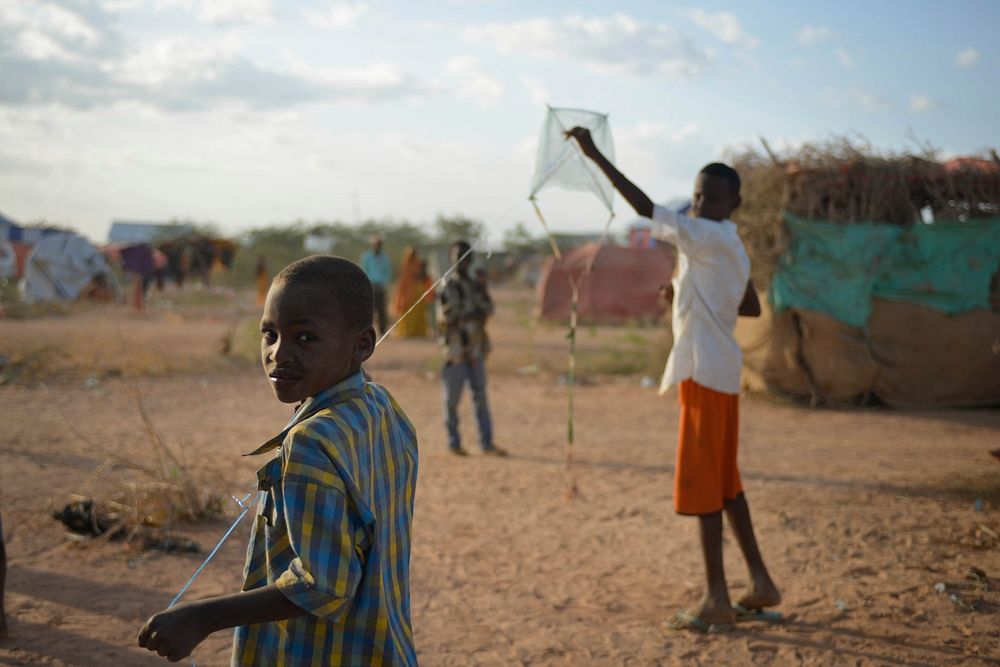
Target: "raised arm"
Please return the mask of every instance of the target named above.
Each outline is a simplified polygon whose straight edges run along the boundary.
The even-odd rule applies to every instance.
[[[575,127],[566,132],[567,139],[573,138],[578,142],[583,153],[594,162],[608,178],[615,188],[640,216],[651,218],[653,213],[653,202],[645,193],[623,175],[597,148],[588,129],[580,127]]]

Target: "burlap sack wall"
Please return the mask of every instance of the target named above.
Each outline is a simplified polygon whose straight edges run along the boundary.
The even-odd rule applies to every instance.
[[[912,304],[874,300],[866,344],[864,332],[820,313],[791,309],[775,315],[762,297],[764,311],[759,319],[740,318],[735,334],[744,352],[744,387],[751,390],[767,390],[829,403],[859,403],[875,397],[891,407],[951,407],[1000,405],[1000,315],[983,309],[953,316]]]
[[[887,404],[896,407],[927,407],[1000,405],[1000,314],[983,309],[951,316],[934,310],[911,304],[875,299],[869,325],[869,334],[872,352],[878,361],[879,372],[874,384],[874,393]]]
[[[796,358],[799,350],[798,336],[790,313],[786,312],[775,317],[765,294],[759,294],[763,314],[758,318],[739,318],[734,335],[744,354],[742,380],[743,387],[752,391],[774,391],[808,397],[810,393],[808,379]]]

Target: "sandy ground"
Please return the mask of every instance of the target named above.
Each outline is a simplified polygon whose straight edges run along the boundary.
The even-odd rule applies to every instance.
[[[514,304],[496,325],[498,355],[490,386],[498,442],[513,453],[508,460],[446,455],[432,341],[388,341],[370,365],[371,372],[396,395],[419,430],[421,458],[412,554],[413,621],[422,665],[884,664],[889,665],[1000,664],[1000,589],[963,594],[979,610],[967,611],[933,587],[940,582],[961,583],[972,565],[1000,579],[1000,465],[986,451],[1000,445],[1000,411],[913,412],[814,410],[763,397],[744,397],[740,462],[764,556],[785,597],[783,625],[742,625],[729,634],[705,637],[665,630],[662,622],[698,597],[702,578],[695,523],[670,511],[677,400],[641,387],[637,376],[593,376],[578,392],[576,498],[564,499],[565,388],[551,372],[520,376],[513,370],[543,348],[562,356],[558,329],[531,338]],[[289,411],[272,397],[259,370],[218,356],[221,343],[239,309],[221,315],[166,307],[140,315],[89,309],[67,317],[0,322],[0,353],[20,364],[0,388],[0,494],[9,563],[6,603],[12,637],[0,643],[0,665],[153,665],[162,661],[133,647],[143,619],[166,605],[203,557],[128,550],[116,543],[82,544],[68,540],[50,514],[74,494],[111,493],[143,478],[120,461],[155,462],[147,433],[133,401],[131,387],[140,389],[156,427],[219,494],[243,494],[252,487],[258,461],[239,457],[282,427]],[[191,589],[189,599],[238,590],[247,528],[241,526]],[[230,501],[225,516],[178,529],[208,548],[220,537],[237,511]],[[228,664],[229,632],[212,635],[194,654],[198,667]],[[734,540],[726,539],[726,563],[731,588],[737,596],[746,579]],[[622,330],[594,333],[595,348],[638,334]],[[474,448],[474,423],[466,400],[461,427]]]

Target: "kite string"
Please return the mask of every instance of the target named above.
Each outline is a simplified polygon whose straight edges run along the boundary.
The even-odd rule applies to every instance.
[[[461,264],[463,260],[475,251],[478,247],[486,242],[488,234],[478,241],[472,244],[468,250],[464,253],[428,288],[420,296],[378,339],[375,344],[376,347],[414,310],[419,306],[422,306],[424,299],[446,280],[449,275]]]
[[[252,490],[243,499],[239,499],[233,496],[234,501],[243,509],[206,558],[177,593],[167,606],[168,609],[172,608],[186,592],[203,570],[218,552],[225,542],[252,507],[247,501],[253,494]],[[258,502],[263,492],[263,491],[258,493]]]

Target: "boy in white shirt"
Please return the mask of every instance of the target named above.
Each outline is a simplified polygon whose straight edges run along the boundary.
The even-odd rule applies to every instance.
[[[578,141],[583,153],[593,161],[640,216],[653,219],[657,238],[673,243],[679,249],[679,270],[673,286],[675,296],[672,315],[674,341],[660,391],[679,384],[680,419],[674,494],[675,510],[680,514],[698,516],[707,582],[705,595],[695,608],[677,613],[669,622],[670,628],[712,632],[728,629],[735,620],[779,620],[780,614],[765,609],[780,604],[780,593],[772,581],[760,555],[737,467],[738,405],[741,353],[733,335],[737,315],[759,317],[760,305],[749,277],[750,261],[729,215],[741,204],[739,175],[729,166],[715,162],[703,168],[696,179],[689,217],[655,204],[598,151],[587,129],[576,127],[566,135]],[[722,554],[722,513],[724,509],[749,569],[749,586],[737,602],[731,604],[726,584]]]

